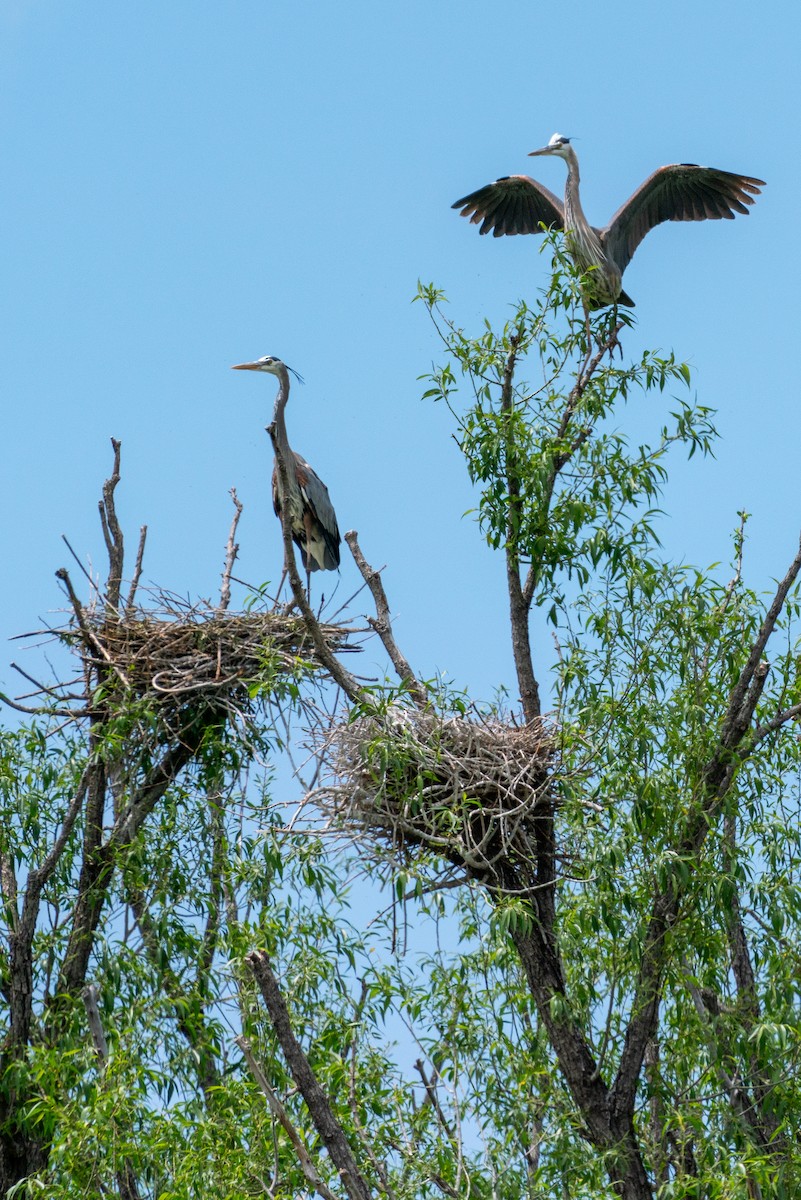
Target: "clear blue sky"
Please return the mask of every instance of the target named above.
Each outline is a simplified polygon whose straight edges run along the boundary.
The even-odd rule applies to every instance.
[[[663,532],[670,554],[703,564],[726,557],[738,507],[754,512],[746,576],[759,589],[785,570],[801,527],[799,384],[799,8],[787,0],[757,10],[751,3],[562,3],[408,0],[405,4],[179,0],[160,5],[4,0],[0,8],[0,131],[3,165],[1,554],[4,582],[0,629],[0,687],[19,690],[7,663],[21,651],[4,640],[62,603],[52,571],[68,561],[60,533],[98,566],[104,563],[95,507],[114,435],[124,442],[120,507],[132,555],[139,523],[151,526],[145,577],[188,595],[215,594],[230,515],[229,488],[235,484],[244,504],[239,572],[254,582],[277,577],[282,549],[269,498],[270,446],[264,430],[274,398],[273,380],[230,372],[229,364],[273,352],[306,375],[287,412],[290,438],[328,483],[343,529],[357,528],[368,560],[382,564],[402,646],[423,677],[440,669],[484,698],[512,678],[501,561],[487,550],[466,511],[474,501],[444,411],[421,401],[419,377],[440,353],[421,306],[409,304],[419,276],[446,289],[456,321],[477,329],[484,314],[497,322],[518,297],[533,297],[545,270],[534,239],[482,239],[449,208],[454,199],[501,174],[532,171],[561,193],[564,164],[525,157],[557,130],[576,138],[587,215],[601,225],[654,166],[692,160],[765,178],[769,185],[747,219],[662,227],[647,237],[625,276],[640,323],[627,348],[663,347],[691,361],[699,400],[718,409],[722,438],[716,462],[677,468],[664,504],[673,519]],[[340,598],[356,589],[356,569],[344,556]]]

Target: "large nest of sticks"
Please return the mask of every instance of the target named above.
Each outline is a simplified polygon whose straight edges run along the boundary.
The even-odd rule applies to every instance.
[[[395,707],[381,717],[366,717],[339,725],[327,738],[332,781],[315,793],[315,799],[333,816],[397,847],[425,846],[466,869],[473,878],[503,883],[511,865],[518,882],[527,874],[524,864],[532,861],[532,847],[538,818],[553,810],[549,780],[554,753],[553,739],[545,727],[516,727],[495,719],[439,716],[433,713]]]
[[[140,612],[107,618],[101,622],[90,618],[62,635],[73,644],[80,643],[82,652],[113,688],[117,685],[130,694],[168,702],[184,702],[194,699],[223,700],[233,693],[244,694],[255,683],[296,676],[301,671],[314,670],[318,664],[312,640],[301,616],[277,610],[263,613],[230,613],[199,606],[183,610],[173,606],[160,612]],[[320,628],[331,650],[337,652],[360,649],[348,639],[353,631],[346,626],[321,624]]]

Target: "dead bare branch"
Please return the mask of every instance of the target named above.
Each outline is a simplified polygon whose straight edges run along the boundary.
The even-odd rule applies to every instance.
[[[230,489],[230,493],[235,510],[230,529],[226,546],[225,560],[221,585],[219,611],[224,612],[229,608],[231,593],[231,578],[234,564],[239,551],[239,547],[235,540],[238,525],[243,509],[243,504],[239,501],[235,487]]]
[[[395,641],[392,629],[389,605],[380,573],[370,566],[365,559],[358,543],[358,533],[354,530],[346,533],[345,538],[357,566],[374,599],[377,615],[376,619],[368,618],[368,623],[379,635],[399,678],[418,707],[423,708],[429,703],[427,693],[414,674],[408,662]]]
[[[357,1164],[340,1123],[335,1116],[328,1098],[319,1083],[303,1050],[293,1032],[287,1007],[278,982],[265,951],[254,950],[247,955],[245,960],[257,982],[269,1014],[272,1025],[291,1074],[305,1101],[314,1124],[339,1174],[344,1188],[351,1200],[370,1200],[371,1191]]]

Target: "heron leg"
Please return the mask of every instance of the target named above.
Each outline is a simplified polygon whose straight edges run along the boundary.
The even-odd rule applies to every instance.
[[[621,361],[623,357],[623,349],[618,337],[619,324],[618,321],[618,304],[616,300],[613,306],[612,319],[613,317],[612,330],[609,343],[611,356],[613,359],[615,347],[619,350]]]
[[[586,300],[582,297],[582,302],[584,310],[585,320],[586,346],[588,356],[589,355],[592,342],[591,326],[590,321],[590,307]]]

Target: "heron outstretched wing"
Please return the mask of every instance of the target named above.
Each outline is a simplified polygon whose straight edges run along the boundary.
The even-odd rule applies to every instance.
[[[455,202],[451,207],[462,210],[461,215],[469,218],[472,224],[480,224],[480,232],[483,236],[492,230],[494,236],[541,233],[541,225],[560,230],[564,228],[564,212],[562,202],[546,187],[528,176],[516,175],[500,178]]]
[[[745,214],[764,184],[762,180],[694,164],[669,164],[654,171],[618,210],[601,234],[604,250],[623,273],[640,242],[651,229],[665,221],[688,221],[710,219],[733,219],[736,212]]]

